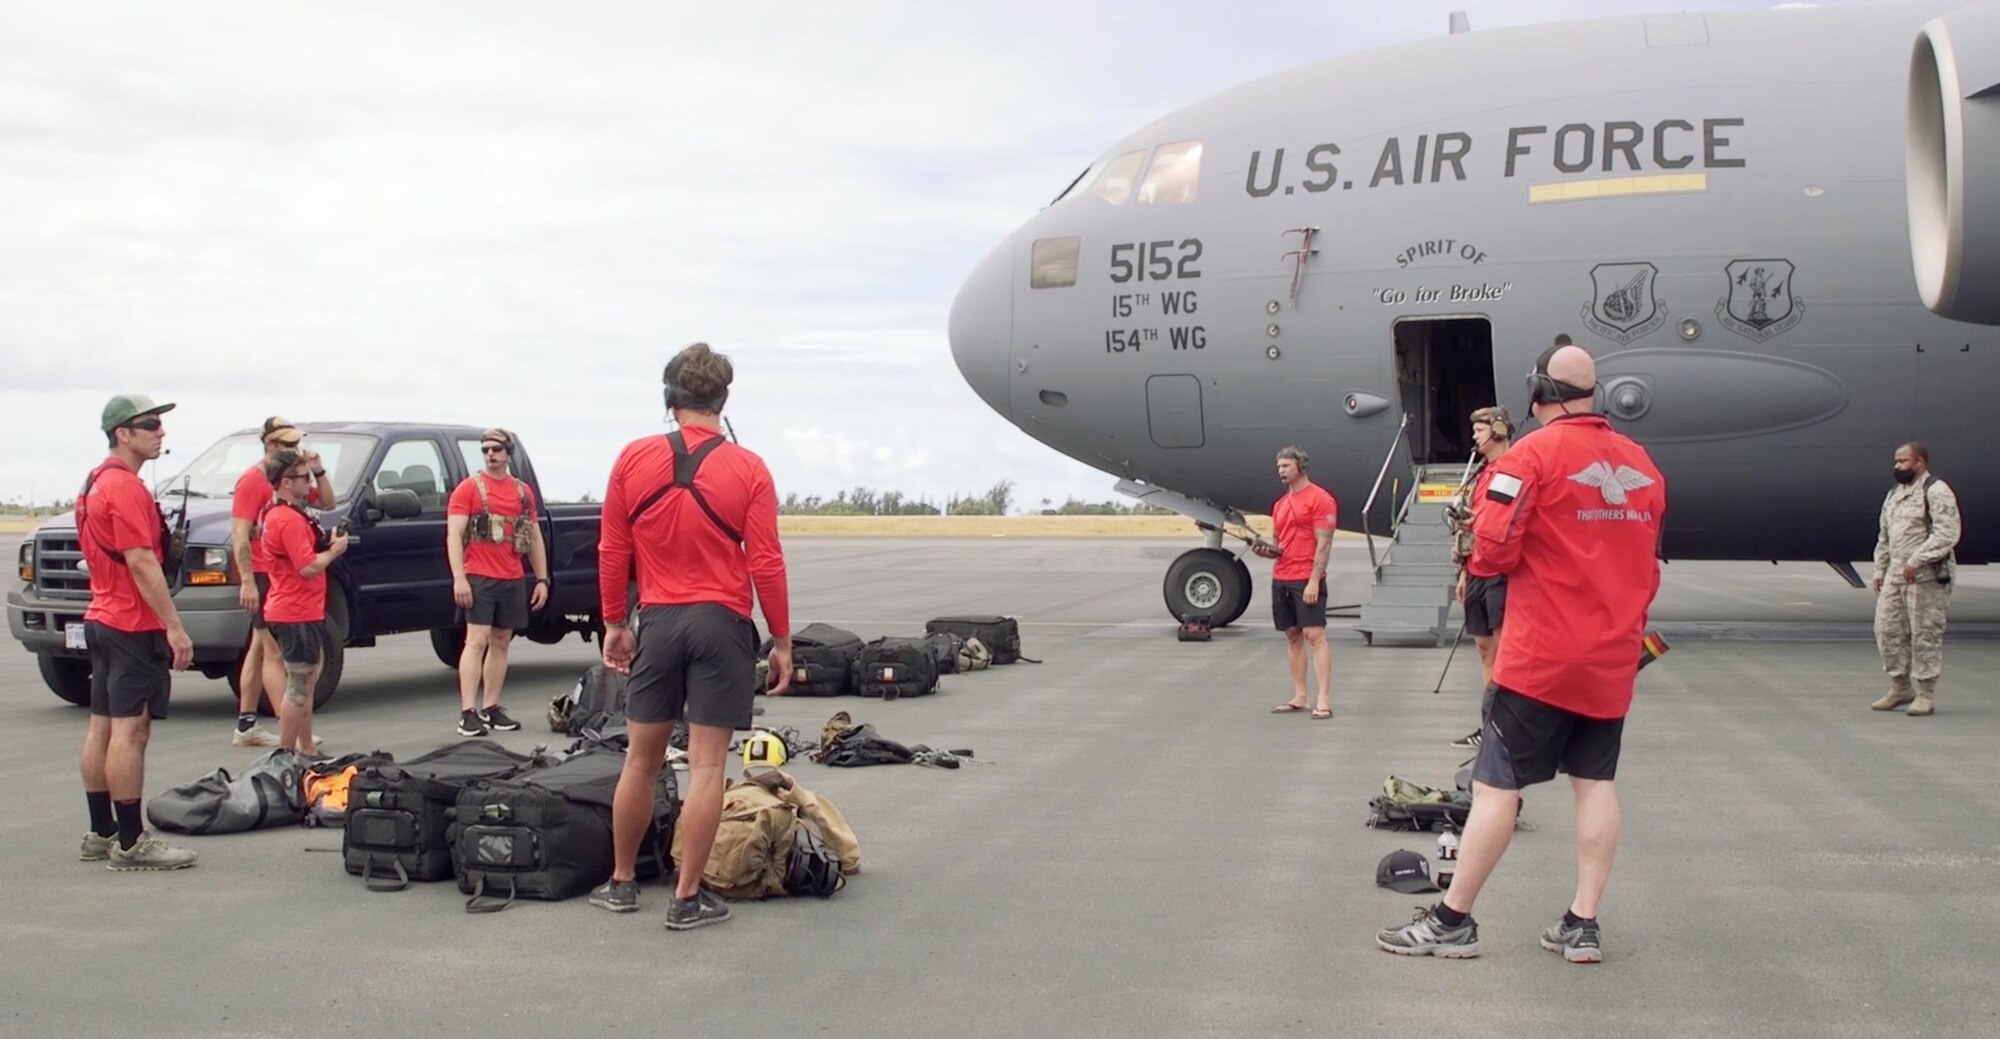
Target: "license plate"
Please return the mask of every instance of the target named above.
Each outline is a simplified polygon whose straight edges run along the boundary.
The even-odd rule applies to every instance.
[[[67,650],[87,651],[86,628],[82,622],[69,624],[64,630],[64,645]]]

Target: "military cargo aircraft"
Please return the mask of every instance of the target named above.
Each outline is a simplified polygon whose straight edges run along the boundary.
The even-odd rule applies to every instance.
[[[1172,563],[1164,588],[1169,612],[1239,617],[1251,597],[1249,569],[1222,547],[1225,529],[1277,498],[1274,452],[1292,443],[1309,451],[1313,478],[1338,497],[1342,528],[1383,535],[1427,465],[1468,460],[1467,413],[1496,401],[1526,421],[1525,375],[1557,334],[1569,334],[1598,358],[1600,409],[1651,452],[1670,484],[1664,559],[1825,560],[1858,585],[1850,561],[1870,558],[1895,446],[1920,439],[1967,515],[1959,561],[1987,563],[2000,547],[1999,459],[1988,447],[2000,374],[2000,191],[2000,9],[1923,5],[1624,17],[1493,31],[1469,30],[1459,16],[1436,38],[1321,62],[1239,86],[1169,114],[1118,142],[971,272],[952,306],[949,342],[961,374],[987,404],[1037,440],[1119,478],[1119,490],[1194,518],[1208,541]]]

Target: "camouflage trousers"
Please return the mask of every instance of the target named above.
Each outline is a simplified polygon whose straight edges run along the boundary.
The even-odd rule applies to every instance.
[[[1933,682],[1941,675],[1942,645],[1951,586],[1930,582],[1898,582],[1885,583],[1878,596],[1874,629],[1884,669],[1892,678],[1907,678],[1922,682]]]

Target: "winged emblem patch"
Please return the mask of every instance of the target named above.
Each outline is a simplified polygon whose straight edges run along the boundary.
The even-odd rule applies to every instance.
[[[1620,465],[1615,468],[1603,461],[1596,461],[1568,479],[1600,490],[1606,505],[1624,504],[1627,500],[1627,492],[1652,485],[1654,480],[1630,466]]]

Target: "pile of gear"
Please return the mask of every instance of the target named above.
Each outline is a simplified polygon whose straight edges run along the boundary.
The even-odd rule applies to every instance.
[[[854,695],[892,700],[939,692],[941,676],[983,670],[992,665],[1008,665],[1018,661],[1037,662],[1022,656],[1018,622],[1010,617],[980,615],[939,617],[928,622],[923,638],[885,637],[865,642],[853,632],[827,624],[810,624],[793,633],[793,675],[787,695],[831,696]],[[759,650],[759,688],[768,688],[767,661],[774,644],[768,639]]]
[[[1436,868],[1421,852],[1401,848],[1384,856],[1378,863],[1376,881],[1379,886],[1407,894],[1441,891],[1450,886],[1458,855],[1460,835],[1468,819],[1472,802],[1472,768],[1462,767],[1455,777],[1455,788],[1448,791],[1392,775],[1385,778],[1382,793],[1370,799],[1365,825],[1371,828],[1420,833],[1438,832]],[[1516,830],[1533,830],[1533,825],[1520,818],[1517,811]]]
[[[563,750],[521,754],[489,742],[453,743],[400,763],[383,751],[309,763],[282,749],[262,756],[233,778],[226,768],[156,796],[146,807],[152,826],[169,833],[218,834],[289,825],[342,827],[342,866],[372,892],[400,891],[413,883],[455,880],[470,913],[501,911],[520,898],[556,901],[587,893],[613,871],[611,808],[627,750],[622,732],[586,736]],[[858,841],[839,810],[776,768],[759,765],[726,785],[722,822],[702,880],[724,898],[761,898],[781,894],[832,895],[860,868]],[[662,767],[654,791],[654,811],[641,844],[637,879],[665,878],[678,860],[680,800],[676,770]]]

